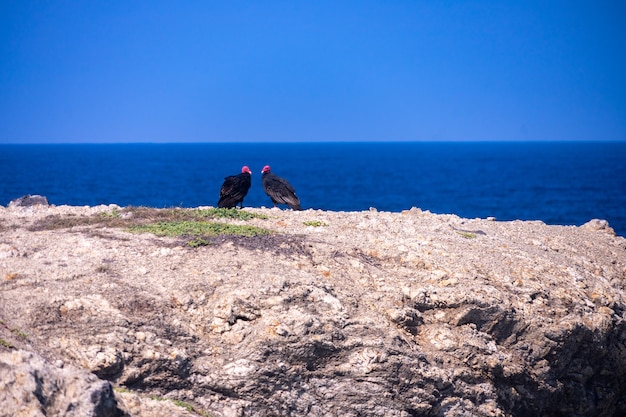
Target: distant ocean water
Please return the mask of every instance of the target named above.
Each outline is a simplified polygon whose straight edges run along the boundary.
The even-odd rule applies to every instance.
[[[243,164],[247,165],[253,170],[252,187],[244,202],[244,206],[273,206],[270,200],[262,191],[260,170],[269,163],[275,173],[288,179],[296,189],[304,208],[349,211],[360,211],[374,207],[381,211],[401,211],[415,206],[436,213],[450,213],[469,218],[494,216],[499,220],[541,220],[549,224],[580,225],[593,218],[606,219],[619,235],[626,236],[626,142],[477,142],[473,143],[374,143],[230,144],[144,144],[0,145],[0,204],[7,205],[11,200],[26,194],[45,195],[51,204],[86,205],[110,204],[161,207],[190,207],[216,205],[224,176],[239,173]]]

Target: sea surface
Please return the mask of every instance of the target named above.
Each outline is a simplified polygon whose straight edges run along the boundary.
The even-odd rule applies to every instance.
[[[191,207],[216,205],[223,178],[240,172],[242,165],[248,165],[253,172],[252,185],[243,205],[257,207],[273,205],[262,189],[260,171],[265,164],[271,165],[273,172],[288,179],[295,188],[304,208],[345,211],[361,211],[374,207],[381,211],[399,211],[416,207],[436,213],[449,213],[469,218],[493,216],[499,220],[541,220],[548,224],[580,225],[594,218],[606,219],[619,235],[626,236],[626,142],[466,142],[418,143],[187,144],[108,144],[0,145],[0,205],[7,205],[11,200],[26,194],[40,194],[56,205],[89,205],[110,204],[158,207]]]

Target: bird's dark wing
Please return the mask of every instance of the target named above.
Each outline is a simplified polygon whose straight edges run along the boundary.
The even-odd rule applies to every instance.
[[[228,208],[235,207],[237,204],[242,203],[251,185],[251,179],[250,174],[243,173],[238,175],[225,177],[223,184],[220,191],[220,198],[218,203],[218,207],[223,208]]]
[[[288,181],[281,177],[275,175],[271,173],[268,173],[263,176],[263,186],[266,193],[275,204],[286,204],[295,210],[301,210],[300,202],[292,185]]]

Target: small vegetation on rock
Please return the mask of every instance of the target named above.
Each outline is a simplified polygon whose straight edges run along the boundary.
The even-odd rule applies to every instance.
[[[93,226],[107,228],[121,228],[134,233],[151,233],[157,236],[191,238],[186,244],[191,247],[207,246],[212,242],[206,239],[223,235],[228,236],[251,237],[272,234],[269,229],[249,225],[233,224],[228,220],[241,221],[248,221],[252,219],[268,219],[265,215],[234,208],[230,209],[224,208],[189,209],[181,208],[167,208],[161,209],[155,208],[130,206],[123,208],[115,208],[110,211],[90,216],[60,215],[48,216],[29,227],[31,231],[64,229]],[[105,267],[99,267],[96,272],[103,273],[109,272]],[[92,230],[91,234],[98,234],[98,230]],[[224,219],[224,222],[210,221]]]
[[[208,240],[204,238],[200,237],[187,241],[187,245],[193,248],[194,248],[202,246],[207,246],[211,244],[212,243]]]
[[[201,209],[167,208],[161,209],[155,208],[131,206],[119,209],[116,208],[110,211],[91,216],[57,215],[48,216],[37,222],[28,229],[32,231],[65,229],[80,226],[90,226],[94,225],[103,227],[126,228],[147,223],[164,222],[172,222],[195,221],[217,219],[225,219],[247,221],[255,218],[262,219],[268,219],[265,215],[238,209],[213,208]]]
[[[211,417],[209,413],[199,410],[192,404],[185,401],[166,398],[160,396],[154,395],[148,395],[148,399],[149,398],[156,401],[169,401],[173,403],[173,404],[186,410],[189,412],[205,417]],[[131,394],[135,392],[125,387],[114,387],[114,391],[120,393]]]
[[[269,230],[253,226],[241,225],[236,225],[224,223],[200,221],[186,221],[162,222],[131,226],[127,229],[132,232],[146,232],[154,234],[158,236],[179,237],[189,236],[210,237],[220,235],[257,236],[271,233]]]
[[[252,226],[233,224],[213,222],[189,220],[151,223],[129,226],[128,231],[135,233],[151,233],[157,236],[172,237],[191,237],[195,238],[187,242],[187,245],[195,248],[201,246],[206,246],[211,243],[207,238],[224,235],[250,237],[266,235],[271,234],[270,230]]]
[[[4,339],[1,339],[0,337],[0,346],[11,349],[12,347],[13,349],[13,345],[9,342]]]
[[[241,220],[250,220],[254,218],[267,219],[267,215],[253,213],[235,208],[210,208],[208,209],[196,209],[195,211],[199,216],[207,218],[225,218]]]
[[[190,403],[180,400],[171,399],[165,398],[158,396],[151,395],[149,398],[156,401],[169,401],[179,407],[184,409],[189,412],[194,413],[206,417],[211,417],[208,413],[198,410]]]
[[[205,417],[211,417],[211,415],[210,414],[197,409],[191,404],[184,401],[178,400],[172,400],[173,403],[178,406],[188,411],[199,415]]]
[[[106,218],[121,218],[121,215],[117,208],[115,208],[110,212],[104,212],[100,214],[101,217]]]
[[[328,224],[322,221],[306,221],[302,223],[306,226],[320,227],[324,226],[328,226]]]
[[[24,339],[28,339],[28,335],[20,330],[16,328],[13,328],[12,331],[16,336]]]

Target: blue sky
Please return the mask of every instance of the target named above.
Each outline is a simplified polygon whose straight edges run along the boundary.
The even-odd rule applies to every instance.
[[[180,142],[526,140],[626,140],[626,1],[487,1],[190,1],[53,1],[1,0],[0,5],[0,143],[97,142]]]

